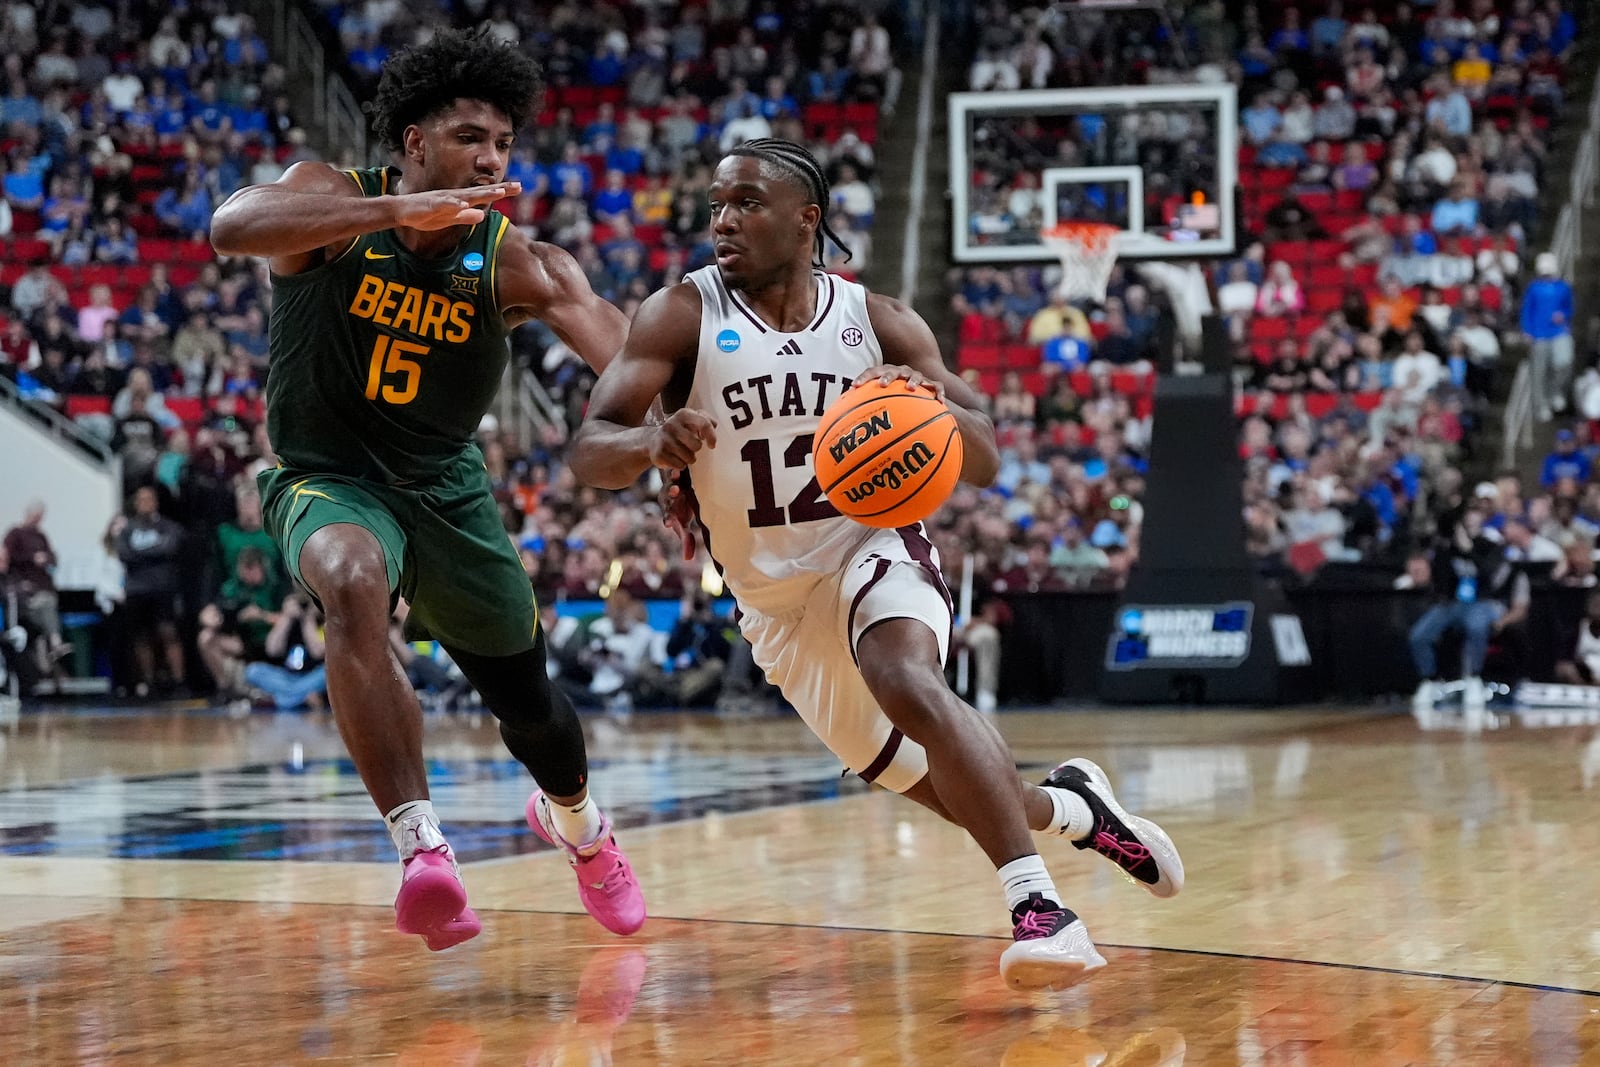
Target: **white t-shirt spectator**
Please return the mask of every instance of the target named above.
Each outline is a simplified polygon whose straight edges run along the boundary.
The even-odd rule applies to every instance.
[[[890,38],[887,29],[880,25],[869,26],[859,26],[852,31],[849,55],[851,66],[861,74],[874,77],[886,74],[892,66],[893,61]]]
[[[1395,389],[1400,390],[1407,403],[1418,404],[1437,386],[1443,375],[1443,368],[1438,356],[1425,350],[1417,353],[1403,353],[1394,360],[1392,371],[1392,379]]]
[[[1508,248],[1496,249],[1491,247],[1482,249],[1478,254],[1476,259],[1477,283],[1484,286],[1504,287],[1509,279],[1517,276],[1520,271],[1520,257],[1515,251]]]
[[[110,73],[102,82],[102,88],[112,109],[117,112],[126,112],[132,109],[144,93],[144,87],[140,78],[131,71]]]
[[[875,199],[871,186],[858,178],[836,186],[831,189],[831,198],[834,204],[839,206],[847,215],[854,219],[871,217],[875,212]]]
[[[1249,314],[1254,311],[1260,288],[1248,279],[1227,282],[1218,289],[1218,299],[1219,309],[1223,315]]]
[[[772,137],[771,125],[765,117],[757,113],[755,114],[728,122],[724,127],[719,143],[721,151],[726,152],[745,141],[762,138]]]
[[[1049,77],[1054,65],[1054,57],[1049,47],[1041,41],[1034,40],[1021,43],[1012,53],[1012,62],[1031,89],[1042,89],[1048,86]]]
[[[1420,180],[1441,186],[1447,186],[1454,178],[1457,172],[1457,163],[1453,154],[1442,145],[1437,144],[1416,157],[1413,161],[1410,169],[1413,176]]]
[[[1282,113],[1282,122],[1279,133],[1283,139],[1298,144],[1309,144],[1314,137],[1315,112],[1308,102],[1299,101],[1286,108]]]
[[[1497,333],[1481,323],[1474,325],[1465,325],[1456,330],[1456,336],[1462,340],[1466,347],[1470,358],[1479,363],[1491,363],[1497,361],[1501,353],[1500,341]]]
[[[971,67],[969,77],[969,88],[974,91],[1011,91],[1019,89],[1021,85],[1020,75],[1016,67],[1006,58],[998,56],[979,57]]]

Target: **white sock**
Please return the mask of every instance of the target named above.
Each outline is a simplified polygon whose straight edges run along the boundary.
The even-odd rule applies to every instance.
[[[435,847],[445,842],[430,800],[419,800],[407,802],[397,806],[385,815],[385,822],[403,863],[418,851]]]
[[[1041,857],[1037,853],[1012,860],[1000,868],[997,873],[1002,883],[1009,909],[1014,909],[1036,892],[1051,902],[1059,905],[1060,897]]]
[[[594,843],[600,836],[603,828],[601,814],[596,803],[588,795],[574,807],[567,807],[550,798],[547,793],[545,798],[556,830],[565,841],[579,849]]]
[[[1042,786],[1043,791],[1049,796],[1053,806],[1053,815],[1047,831],[1060,834],[1073,841],[1080,840],[1092,831],[1094,823],[1092,811],[1086,801],[1079,795],[1071,790],[1050,786]]]

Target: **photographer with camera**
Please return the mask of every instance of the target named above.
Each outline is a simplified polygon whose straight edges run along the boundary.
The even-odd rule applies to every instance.
[[[244,680],[251,689],[268,695],[279,712],[306,708],[319,709],[324,705],[326,693],[325,647],[320,614],[308,596],[297,590],[285,597],[264,642],[264,657],[247,662],[243,669]]]

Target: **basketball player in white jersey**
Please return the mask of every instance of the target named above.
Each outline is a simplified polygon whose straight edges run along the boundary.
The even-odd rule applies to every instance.
[[[1006,744],[992,725],[952,693],[942,673],[952,626],[951,600],[922,527],[876,530],[840,516],[821,493],[811,467],[812,436],[825,409],[849,387],[875,378],[930,390],[948,401],[964,439],[963,479],[983,487],[994,480],[999,460],[993,429],[968,386],[944,367],[930,329],[913,310],[818,270],[828,192],[822,169],[802,146],[766,138],[735,148],[721,161],[709,191],[716,262],[649,298],[638,311],[626,345],[600,378],[569,456],[578,481],[607,488],[626,488],[651,466],[689,470],[706,542],[741,610],[740,624],[761,667],[831,750],[860,777],[916,800],[967,830],[997,867],[1012,912],[1014,941],[1001,956],[1001,975],[1016,988],[1063,988],[1104,963],[1078,917],[1065,907],[1035,847],[1029,828],[1058,832],[1107,856],[1157,896],[1173,896],[1182,886],[1183,870],[1176,850],[1161,829],[1120,809],[1100,768],[1083,759],[1062,764],[1041,787],[1021,782]],[[644,425],[658,393],[670,414],[661,425]]]

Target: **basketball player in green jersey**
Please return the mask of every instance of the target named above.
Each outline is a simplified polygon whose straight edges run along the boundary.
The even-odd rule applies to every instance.
[[[1014,941],[999,958],[1002,975],[1015,988],[1063,988],[1105,964],[1079,918],[1064,906],[1029,831],[1050,831],[1103,855],[1158,898],[1174,896],[1184,884],[1181,858],[1164,830],[1121,808],[1102,769],[1086,759],[1068,760],[1037,785],[1019,780],[1011,752],[995,727],[951,692],[942,673],[952,626],[952,602],[921,524],[881,531],[856,524],[825,503],[812,472],[812,438],[827,402],[854,384],[898,379],[948,400],[965,445],[964,480],[991,485],[1000,461],[992,427],[969,387],[944,366],[929,326],[910,308],[819,271],[830,190],[821,166],[803,146],[765,138],[734,147],[718,165],[708,192],[716,263],[651,296],[639,309],[625,348],[601,376],[568,459],[582,483],[611,488],[629,486],[648,466],[687,469],[699,491],[698,519],[741,611],[740,624],[757,662],[821,739],[860,777],[904,795],[963,827],[994,863],[1011,911]],[[672,412],[662,424],[646,424],[645,416],[658,394]]]
[[[541,72],[533,59],[483,32],[441,32],[386,63],[372,109],[374,130],[399,161],[394,166],[348,171],[302,161],[272,184],[241,189],[215,212],[211,238],[219,254],[267,257],[273,274],[266,424],[281,465],[260,478],[266,522],[296,580],[316,598],[326,615],[328,690],[338,727],[361,777],[394,838],[403,867],[396,926],[441,950],[478,934],[457,865],[432,809],[422,753],[422,713],[388,645],[388,622],[398,596],[408,600],[410,624],[441,642],[498,719],[504,743],[538,783],[525,810],[532,829],[567,853],[589,913],[614,933],[632,934],[646,918],[640,888],[605,819],[588,796],[585,740],[570,701],[549,682],[530,584],[503,528],[474,434],[502,380],[511,328],[538,317],[598,371],[620,349],[628,328],[621,312],[595,294],[567,252],[529,239],[490,205],[521,190],[504,177],[515,133],[527,119],[541,89]]]

